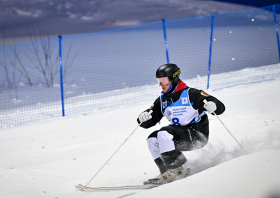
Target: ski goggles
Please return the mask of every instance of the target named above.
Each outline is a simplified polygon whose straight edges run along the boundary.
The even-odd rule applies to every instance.
[[[157,78],[157,80],[160,86],[161,85],[166,86],[170,84],[171,82],[168,77],[163,77],[161,78]]]

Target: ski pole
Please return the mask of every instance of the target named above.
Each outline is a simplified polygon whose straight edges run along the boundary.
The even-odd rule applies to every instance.
[[[99,170],[92,178],[86,185],[85,187],[87,187],[96,176],[105,166],[112,158],[124,144],[130,137],[138,128],[142,123],[142,121],[133,131],[127,138],[120,146],[113,154],[106,162]],[[152,109],[149,113],[149,115],[153,112]]]
[[[228,129],[222,121],[215,112],[213,112],[214,114],[223,125],[232,137],[238,144],[242,149],[245,153],[246,154],[248,154],[245,150],[237,140]],[[206,105],[207,101],[205,98],[203,101]]]

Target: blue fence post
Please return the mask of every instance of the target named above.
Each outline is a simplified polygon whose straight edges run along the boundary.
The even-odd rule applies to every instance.
[[[166,33],[165,19],[162,19],[162,24],[164,36],[165,42],[166,50],[167,64],[169,64],[169,58],[168,49],[168,45]]]
[[[276,31],[277,42],[278,46],[279,60],[280,62],[280,48],[279,37],[278,28],[276,14],[275,10],[275,6],[273,4],[273,9],[274,19]]]
[[[215,15],[212,15],[211,22],[211,30],[210,39],[210,43],[209,58],[208,73],[207,89],[209,89],[210,74],[211,72],[211,64],[212,48],[213,32],[214,16]]]
[[[62,59],[62,37],[61,35],[57,36],[59,37],[59,58],[60,72],[60,76],[61,92],[62,108],[62,116],[65,116],[64,105],[64,98],[63,83],[63,74]]]

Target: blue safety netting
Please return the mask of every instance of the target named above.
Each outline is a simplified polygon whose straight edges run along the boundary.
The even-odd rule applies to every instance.
[[[15,126],[56,117],[91,113],[103,109],[116,108],[134,105],[144,102],[152,102],[159,94],[161,90],[155,79],[155,71],[159,66],[168,62],[177,64],[181,69],[181,78],[190,86],[205,90],[208,88],[213,90],[238,85],[275,79],[280,76],[278,28],[280,24],[280,5],[222,14],[204,16],[182,19],[165,20],[148,24],[100,32],[62,37],[60,46],[58,38],[19,45],[0,47],[0,123],[1,127]],[[61,46],[61,63],[59,53]],[[165,40],[164,30],[166,34]]]

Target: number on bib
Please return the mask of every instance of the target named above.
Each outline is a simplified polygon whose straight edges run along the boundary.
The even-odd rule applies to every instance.
[[[173,118],[172,121],[174,125],[182,125],[179,123],[179,119],[177,118]]]

